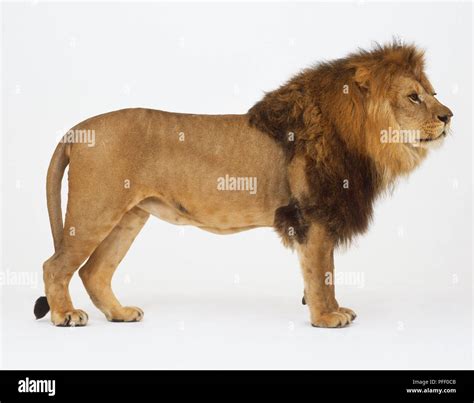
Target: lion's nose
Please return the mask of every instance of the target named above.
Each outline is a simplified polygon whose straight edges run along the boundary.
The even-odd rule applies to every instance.
[[[454,114],[450,111],[446,114],[442,115],[438,115],[437,118],[441,121],[446,124],[449,123],[450,119],[453,115]]]

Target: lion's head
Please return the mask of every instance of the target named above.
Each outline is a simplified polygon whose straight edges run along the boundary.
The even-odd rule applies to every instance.
[[[452,111],[437,100],[435,91],[425,75],[423,52],[413,45],[403,45],[395,42],[384,46],[377,45],[372,51],[362,51],[334,61],[320,64],[313,68],[305,70],[278,89],[269,93],[249,111],[250,123],[284,143],[293,152],[297,143],[323,136],[338,135],[346,144],[348,148],[368,156],[374,161],[386,182],[391,182],[397,175],[408,173],[425,157],[428,148],[441,142],[448,131]],[[296,138],[293,143],[290,134]]]

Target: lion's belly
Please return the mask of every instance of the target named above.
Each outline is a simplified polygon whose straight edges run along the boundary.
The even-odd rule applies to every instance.
[[[273,211],[245,211],[233,213],[229,212],[226,213],[221,211],[213,212],[209,209],[199,209],[193,212],[188,211],[182,204],[173,204],[157,197],[151,197],[144,200],[138,204],[140,208],[154,216],[159,218],[167,222],[178,225],[192,225],[207,231],[219,234],[230,234],[259,227],[272,226],[273,222]]]

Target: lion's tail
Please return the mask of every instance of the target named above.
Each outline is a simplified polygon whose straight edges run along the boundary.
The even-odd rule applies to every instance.
[[[62,241],[63,231],[63,224],[61,204],[61,184],[65,169],[69,163],[69,157],[66,151],[67,143],[61,141],[56,148],[53,155],[48,169],[46,185],[47,199],[47,205],[55,251],[57,252]],[[35,302],[34,313],[37,320],[46,315],[50,309],[46,297],[42,296]]]
[[[47,205],[53,239],[54,243],[55,251],[58,251],[59,245],[61,244],[63,233],[63,225],[61,203],[61,184],[65,169],[69,163],[69,157],[66,152],[67,143],[61,141],[56,148],[53,155],[48,169],[46,185],[47,199]]]

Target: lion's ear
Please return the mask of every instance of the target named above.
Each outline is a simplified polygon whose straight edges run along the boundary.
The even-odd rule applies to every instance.
[[[354,80],[358,86],[358,87],[364,91],[365,91],[369,90],[370,78],[371,77],[370,73],[370,69],[366,66],[357,66],[356,68],[355,66]]]

